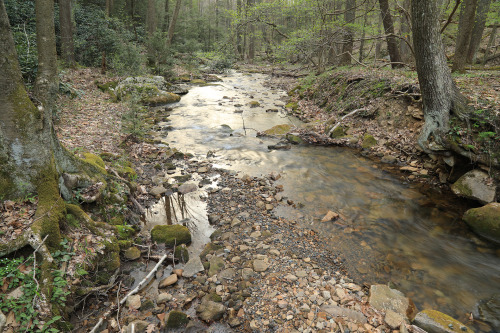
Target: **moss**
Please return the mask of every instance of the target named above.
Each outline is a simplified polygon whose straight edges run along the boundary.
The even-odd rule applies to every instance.
[[[191,179],[192,175],[190,174],[186,174],[188,175],[178,176],[174,176],[174,180],[175,178],[179,183],[183,183]]]
[[[19,83],[14,91],[8,96],[8,100],[11,104],[14,110],[17,114],[15,120],[17,127],[23,129],[28,129],[30,124],[35,123],[37,119],[41,119],[43,115],[41,113],[35,106],[31,101],[22,83]]]
[[[182,312],[174,310],[170,312],[166,323],[166,327],[171,329],[175,329],[183,327],[189,323],[189,319],[187,315]]]
[[[67,214],[66,216],[66,220],[69,225],[73,227],[80,227],[80,222],[77,220],[75,216],[71,214]]]
[[[264,134],[274,136],[280,136],[284,135],[290,131],[291,129],[291,125],[285,124],[281,124],[283,125],[277,125],[269,129],[264,131]]]
[[[156,225],[151,231],[151,237],[154,242],[163,243],[169,247],[173,247],[174,245],[187,244],[191,243],[191,235],[188,228],[184,226],[180,225]]]
[[[185,262],[189,261],[189,254],[187,249],[185,245],[183,244],[184,245],[176,246],[176,247],[174,251],[174,257],[179,260],[183,263],[187,263]]]
[[[206,83],[206,81],[201,79],[195,79],[191,80],[191,83],[194,84],[205,85]]]
[[[249,104],[251,108],[255,108],[260,106],[260,103],[257,101],[251,101]]]
[[[295,102],[290,102],[285,105],[285,108],[290,109],[293,111],[296,111],[298,108],[298,104]]]
[[[100,255],[97,261],[99,267],[104,269],[108,272],[113,272],[120,267],[120,261],[119,252],[120,250],[117,239],[115,237],[111,237],[109,241],[104,241],[103,243],[105,247],[103,252],[105,254]],[[108,284],[108,281],[104,282]]]
[[[221,303],[222,301],[222,297],[216,293],[214,292],[207,294],[204,298],[210,301],[217,302]]]
[[[81,154],[84,156],[83,161],[95,167],[96,167],[98,171],[106,176],[107,172],[105,168],[105,164],[101,157],[98,156],[91,153],[85,153],[87,152]]]
[[[154,308],[155,306],[153,301],[149,299],[146,299],[146,300],[142,302],[140,307],[140,311],[144,311],[149,310]]]
[[[126,167],[119,168],[117,171],[120,176],[126,179],[131,180],[137,179],[137,174],[134,169],[128,166],[124,166]]]
[[[130,240],[118,240],[118,245],[121,251],[128,249],[132,246],[132,241]]]
[[[117,87],[118,83],[118,81],[109,81],[111,82],[103,83],[96,82],[97,87],[103,92],[107,92],[109,90],[114,89]]]
[[[191,80],[189,76],[178,76],[180,77],[176,78],[177,81],[186,82],[192,81]]]
[[[491,203],[482,207],[476,208],[471,209],[465,212],[463,219],[474,231],[484,237],[494,241],[500,244],[500,203]]]
[[[206,260],[206,256],[209,254],[214,253],[219,250],[223,248],[222,246],[214,244],[215,243],[207,243],[204,248],[202,252],[200,254],[200,258],[202,261]]]
[[[177,151],[175,151],[173,155],[173,158],[178,159],[184,159],[185,155],[184,153]]]
[[[164,168],[166,168],[168,170],[175,170],[176,168],[176,166],[172,163],[166,163],[164,164]]]
[[[121,240],[125,240],[129,239],[135,234],[135,230],[132,226],[124,225],[118,225],[116,226],[118,234],[118,238]]]
[[[339,126],[331,133],[330,137],[333,138],[340,138],[345,136],[346,134],[345,130],[342,126]]]
[[[418,322],[417,326],[421,327],[427,331],[438,331],[445,330],[448,332],[454,332],[458,333],[462,332],[469,333],[473,333],[473,331],[469,328],[457,320],[445,314],[435,310],[423,310],[417,315],[416,322]],[[428,317],[430,320],[430,323],[428,319],[420,320],[419,321],[418,317],[423,318]],[[440,329],[437,329],[436,324],[440,325]]]
[[[363,138],[362,147],[362,148],[367,149],[372,147],[376,145],[377,144],[377,140],[371,135],[369,134],[365,134]]]

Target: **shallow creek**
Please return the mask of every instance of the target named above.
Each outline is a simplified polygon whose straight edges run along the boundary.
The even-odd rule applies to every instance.
[[[447,198],[436,199],[425,196],[411,185],[403,184],[400,180],[350,149],[299,145],[287,150],[270,151],[266,146],[277,143],[277,139],[257,138],[255,133],[279,124],[301,125],[300,121],[284,115],[284,91],[263,86],[267,76],[260,74],[245,74],[233,72],[223,77],[223,81],[212,85],[193,87],[178,103],[169,106],[170,122],[160,123],[159,137],[182,151],[205,157],[210,150],[210,162],[244,174],[259,176],[274,172],[283,175],[279,181],[285,188],[284,196],[304,206],[297,210],[283,207],[276,208],[274,214],[297,219],[328,238],[333,252],[340,253],[346,260],[345,266],[349,273],[357,282],[376,283],[391,283],[412,298],[419,309],[428,308],[438,309],[466,322],[466,314],[471,312],[478,301],[500,292],[500,250],[471,234],[460,220],[459,209],[450,204]],[[318,222],[328,210],[341,213],[347,222]],[[250,101],[259,101],[259,106],[251,108]]]

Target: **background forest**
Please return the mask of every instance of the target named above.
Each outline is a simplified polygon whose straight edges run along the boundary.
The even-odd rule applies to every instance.
[[[238,60],[251,62],[260,61],[301,63],[310,65],[320,72],[329,66],[342,66],[352,64],[368,64],[391,60],[394,67],[413,63],[413,56],[410,17],[410,1],[368,0],[302,0],[292,1],[168,0],[92,0],[82,1],[58,0],[55,16],[58,52],[66,66],[103,66],[123,76],[148,72],[168,76],[173,64],[180,59],[184,62],[210,60],[208,64],[215,68],[224,68]],[[495,64],[498,54],[497,30],[499,23],[500,2],[489,0],[439,0],[441,27],[448,58],[454,60],[454,70],[463,71],[465,64]],[[34,1],[6,0],[5,4],[13,31],[24,80],[31,86],[36,76],[37,61]]]

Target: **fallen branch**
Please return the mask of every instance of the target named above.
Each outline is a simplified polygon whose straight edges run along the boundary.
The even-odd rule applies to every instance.
[[[337,127],[339,127],[343,120],[348,117],[360,111],[366,111],[366,108],[361,108],[352,111],[346,115],[344,115],[336,125],[331,128],[327,134],[327,137],[331,137],[330,136]]]
[[[104,320],[108,317],[118,308],[124,304],[129,297],[135,294],[141,290],[147,284],[149,280],[156,272],[161,265],[164,260],[169,256],[169,253],[166,253],[155,266],[142,281],[121,300],[115,304],[110,307],[110,309],[103,314],[97,323],[89,333],[97,333],[99,328],[103,324]]]

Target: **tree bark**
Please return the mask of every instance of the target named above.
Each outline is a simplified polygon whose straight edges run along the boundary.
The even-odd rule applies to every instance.
[[[178,17],[181,5],[181,0],[176,0],[176,2],[173,15],[169,26],[167,40],[167,46],[170,46],[173,40],[174,33],[176,24]]]
[[[69,67],[74,67],[75,65],[74,43],[73,34],[73,26],[72,17],[71,0],[59,0],[59,17],[60,21],[61,41],[61,57],[65,65]]]
[[[154,33],[156,30],[156,11],[155,0],[148,0],[147,14],[146,18],[147,22],[146,23],[147,28],[148,38],[152,38]]]
[[[496,25],[495,25],[492,30],[492,31],[490,35],[489,41],[485,51],[483,61],[482,60],[483,67],[489,59],[489,52],[493,45],[496,38],[496,35],[498,26]]]
[[[401,10],[401,27],[400,32],[401,36],[400,45],[400,52],[402,60],[406,63],[410,62],[412,58],[411,50],[408,43],[411,43],[410,17],[407,15],[410,15],[410,4],[411,0],[404,0],[403,4],[403,8]]]
[[[169,0],[165,0],[164,15],[165,13],[163,28],[163,32],[168,32],[169,23],[170,23],[169,9],[169,5],[170,1]]]
[[[465,72],[465,68],[467,57],[468,48],[471,40],[471,36],[477,4],[477,0],[465,0],[462,4],[461,9],[457,39],[455,49],[455,53],[453,61],[452,72]]]
[[[473,29],[472,29],[470,42],[467,55],[467,63],[472,64],[475,62],[477,52],[479,48],[482,36],[485,28],[487,15],[489,11],[491,0],[479,0],[478,2],[476,15]]]
[[[383,23],[386,36],[386,40],[392,68],[398,68],[403,66],[402,63],[399,51],[398,42],[394,32],[394,27],[392,17],[389,6],[388,0],[379,0]]]
[[[418,141],[419,145],[427,152],[447,152],[449,148],[446,139],[449,129],[450,113],[453,111],[458,114],[464,106],[464,101],[453,81],[446,60],[439,25],[439,12],[435,1],[423,0],[412,0],[412,16],[413,38],[417,72],[423,101],[425,123]]]
[[[340,65],[349,65],[351,62],[351,58],[353,50],[353,29],[349,26],[345,28],[344,39],[342,49],[342,56],[340,60]],[[349,25],[354,23],[355,19],[356,9],[356,0],[346,0],[346,5],[344,14],[344,18],[345,24]]]
[[[253,23],[249,23],[248,26],[248,30],[249,34],[248,39],[248,59],[250,63],[252,63],[254,59],[255,55],[255,38],[254,34],[255,30],[255,27]],[[247,10],[253,7],[254,2],[252,1],[254,0],[247,0]]]

